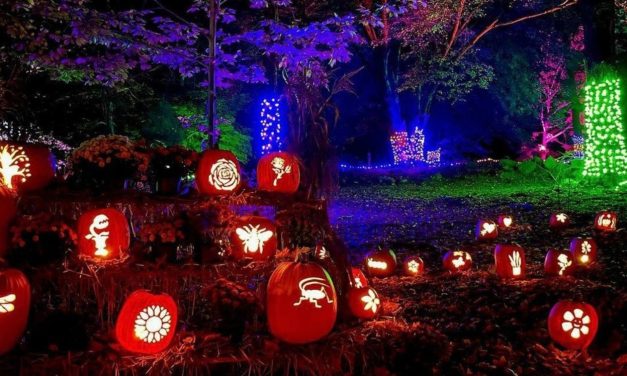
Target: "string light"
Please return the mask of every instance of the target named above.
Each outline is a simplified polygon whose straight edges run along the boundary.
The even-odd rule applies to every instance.
[[[282,147],[283,137],[281,124],[280,101],[278,98],[273,98],[269,99],[263,99],[261,103],[260,120],[260,125],[261,155],[264,155],[274,151],[280,151]]]
[[[585,146],[584,142],[585,142],[584,138],[580,136],[574,135],[573,137],[572,135],[573,147],[573,158],[578,159],[583,159],[585,155]]]

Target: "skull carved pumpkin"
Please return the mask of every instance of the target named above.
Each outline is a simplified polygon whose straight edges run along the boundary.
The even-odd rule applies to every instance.
[[[196,176],[196,183],[200,192],[210,195],[227,195],[236,192],[241,185],[241,176],[239,163],[235,155],[229,151],[215,150],[206,150],[203,154],[199,163]]]
[[[381,305],[381,301],[376,291],[370,287],[365,287],[359,288],[353,287],[349,289],[347,296],[349,309],[353,316],[362,319],[374,319],[380,311]]]
[[[353,286],[357,288],[366,287],[369,285],[368,281],[365,275],[361,269],[352,266],[351,271],[352,279],[353,283]]]
[[[553,340],[565,348],[573,350],[582,350],[587,348],[593,341],[598,329],[598,317],[595,309],[590,305],[582,302],[560,301],[554,305],[549,314],[548,321],[549,334]]]
[[[549,227],[554,230],[559,230],[567,227],[570,223],[570,217],[566,214],[562,212],[557,212],[559,213],[555,213],[551,214],[549,222]]]
[[[130,231],[128,222],[124,214],[115,209],[108,208],[88,211],[79,218],[78,225],[78,241],[79,257],[83,258],[90,261],[99,262],[116,261],[124,258],[130,245]]]
[[[420,257],[416,256],[411,256],[406,258],[403,264],[404,273],[408,276],[417,276],[423,274],[424,270],[424,261]]]
[[[365,262],[365,269],[368,275],[372,277],[378,277],[382,278],[390,276],[394,274],[397,264],[397,259],[395,254],[392,250],[386,249],[379,249],[367,255]]]
[[[526,268],[525,252],[523,248],[517,245],[498,244],[495,249],[494,253],[496,274],[502,278],[521,278],[525,276]]]
[[[617,213],[608,211],[603,211],[598,213],[595,220],[594,228],[599,231],[604,232],[615,232],[617,228],[618,217]]]
[[[592,238],[582,238],[573,238],[570,243],[570,250],[577,265],[583,266],[587,266],[596,262],[597,256],[597,250],[598,250],[596,241]]]
[[[48,148],[42,145],[24,144],[5,142],[0,142],[0,183],[12,190],[21,192],[34,191],[44,188],[51,182],[54,177],[56,168],[56,162],[54,157]]]
[[[31,298],[31,288],[29,282],[21,271],[14,269],[0,270],[0,355],[9,352],[20,340],[27,325],[29,314]]]
[[[475,232],[475,236],[477,240],[492,240],[497,238],[498,234],[498,229],[497,225],[493,221],[487,220],[480,220],[477,224]]]
[[[575,268],[575,263],[571,252],[565,250],[551,249],[547,252],[545,259],[544,266],[545,273],[548,275],[560,276],[571,275]]]
[[[298,159],[291,154],[283,152],[274,152],[264,156],[259,160],[257,168],[257,178],[259,190],[271,192],[289,193],[293,193],[298,190],[300,182],[300,169]]]
[[[275,255],[277,248],[277,231],[273,222],[263,217],[255,216],[249,216],[236,219],[231,236],[231,251],[232,255],[235,259],[250,258],[257,260],[267,260]]]
[[[459,250],[454,251],[449,251],[444,255],[443,260],[443,268],[451,272],[458,272],[470,270],[472,267],[472,259],[469,253],[465,251]]]

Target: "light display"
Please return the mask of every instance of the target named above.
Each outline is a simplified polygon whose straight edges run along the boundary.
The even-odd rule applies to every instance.
[[[269,99],[263,99],[261,103],[260,120],[260,137],[261,145],[260,150],[262,156],[271,152],[281,150],[282,146],[283,137],[281,123],[280,104],[280,100],[276,98],[271,98]]]
[[[573,137],[572,135],[573,148],[572,150],[573,158],[578,159],[583,159],[585,156],[585,142],[584,138],[580,136],[574,135]]]
[[[417,162],[424,162],[424,146],[425,138],[423,130],[416,127],[414,131],[411,135],[404,131],[398,131],[393,133],[390,138],[390,141],[392,148],[395,165],[404,164],[413,164]]]
[[[438,166],[440,162],[441,156],[441,148],[439,148],[431,151],[427,151],[426,155],[426,163],[430,166]]]

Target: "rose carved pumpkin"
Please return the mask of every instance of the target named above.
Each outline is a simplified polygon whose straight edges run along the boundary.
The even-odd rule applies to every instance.
[[[549,222],[549,227],[552,229],[557,230],[565,228],[570,224],[570,217],[566,214],[562,212],[558,212],[560,213],[555,213],[551,214]]]
[[[22,192],[39,190],[48,185],[54,177],[56,168],[56,162],[54,157],[48,148],[42,145],[23,144],[4,142],[0,142],[0,183],[12,190]]]
[[[420,257],[416,256],[410,256],[404,260],[403,267],[405,275],[410,276],[417,276],[423,274],[424,270],[424,261]]]
[[[92,261],[97,262],[117,261],[124,258],[130,245],[130,231],[128,222],[124,214],[115,209],[109,208],[88,211],[79,218],[78,225],[78,241],[79,257]]]
[[[298,190],[300,182],[300,169],[298,159],[291,154],[282,152],[275,152],[264,156],[259,160],[257,168],[257,173],[258,189],[264,191],[286,193],[293,193]]]
[[[379,313],[381,306],[381,301],[376,291],[370,287],[363,287],[361,288],[353,287],[349,289],[347,296],[350,312],[356,317],[362,319],[373,319]]]
[[[565,250],[551,249],[547,252],[545,259],[544,266],[545,273],[548,275],[560,276],[571,275],[575,268],[575,263],[571,252]]]
[[[31,288],[29,282],[22,272],[15,269],[0,270],[0,355],[9,352],[20,340],[27,325],[29,314],[31,298]]]
[[[525,276],[526,268],[525,252],[523,248],[517,245],[498,244],[495,249],[494,253],[496,274],[502,278],[521,278]]]
[[[303,262],[284,262],[279,264],[269,279],[267,289],[267,315],[269,330],[272,335],[285,342],[292,344],[304,344],[317,341],[328,335],[333,328],[337,317],[337,296],[333,282],[325,269],[315,263]]]
[[[443,268],[451,272],[457,272],[469,270],[472,268],[472,259],[469,253],[461,250],[455,251],[449,251],[444,255],[443,260]]]
[[[277,231],[273,222],[267,218],[256,216],[246,216],[236,220],[231,235],[231,254],[236,259],[250,258],[256,260],[267,260],[275,255],[277,248]]]
[[[200,160],[196,176],[196,182],[200,192],[210,195],[227,195],[237,191],[241,184],[241,178],[239,162],[234,154],[228,151],[216,150],[206,150],[203,154]]]
[[[353,282],[353,286],[357,288],[366,287],[369,285],[368,281],[365,275],[361,269],[354,267],[351,268],[351,273]]]
[[[598,326],[598,317],[595,309],[590,305],[582,302],[560,301],[554,305],[549,314],[548,321],[549,334],[553,340],[565,348],[573,350],[582,350],[587,348],[593,340],[597,332]]]
[[[115,329],[116,337],[122,348],[132,353],[151,354],[158,353],[166,349],[174,339],[178,317],[178,308],[172,297],[166,294],[156,295],[144,290],[137,290],[128,297],[123,305],[118,317]]]
[[[497,225],[493,221],[485,220],[479,220],[477,224],[475,232],[475,236],[477,240],[489,240],[496,239],[498,235],[498,229]]]
[[[577,265],[586,266],[596,262],[598,249],[596,241],[592,238],[573,238],[570,243],[570,250]]]
[[[497,222],[499,227],[503,229],[511,228],[513,224],[513,217],[512,215],[508,215],[502,214],[503,215],[499,215]]]
[[[618,217],[616,212],[603,211],[597,214],[595,221],[594,228],[599,231],[604,232],[615,232],[617,228]]]
[[[390,276],[394,274],[397,264],[397,259],[395,254],[392,250],[384,249],[379,249],[367,255],[365,262],[365,269],[368,275],[372,277],[381,277],[381,278]]]

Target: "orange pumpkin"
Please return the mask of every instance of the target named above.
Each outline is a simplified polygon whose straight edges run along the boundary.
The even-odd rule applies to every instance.
[[[566,214],[562,212],[557,212],[559,213],[555,213],[551,214],[549,222],[549,226],[551,229],[558,230],[568,227],[570,223],[570,217]]]
[[[476,227],[475,231],[475,235],[477,240],[492,240],[497,238],[498,234],[498,229],[497,225],[493,221],[487,220],[479,220]]]
[[[496,274],[502,278],[521,278],[525,276],[526,268],[526,263],[525,252],[523,248],[517,245],[498,244],[495,249],[494,253]]]
[[[0,355],[8,352],[15,347],[21,338],[27,325],[29,314],[31,298],[31,288],[29,282],[21,271],[14,269],[9,269],[5,270],[0,270],[0,334]]]
[[[424,261],[420,257],[416,256],[410,256],[404,260],[403,266],[404,272],[407,276],[416,276],[420,275],[424,273]]]
[[[370,287],[360,287],[362,288],[353,287],[349,289],[347,297],[349,309],[352,315],[361,319],[372,319],[379,314],[381,306],[381,301],[376,291]]]
[[[353,282],[353,286],[357,288],[366,287],[369,285],[367,278],[361,269],[354,267],[351,268],[351,273]]]
[[[573,272],[575,267],[575,263],[571,252],[565,250],[551,249],[547,252],[545,259],[544,268],[546,275],[553,275],[560,276],[569,275]]]
[[[44,188],[51,182],[55,175],[56,167],[56,161],[53,155],[46,146],[30,144],[24,144],[8,142],[0,142],[0,181],[7,187],[12,190],[21,192],[34,191]]]
[[[231,235],[231,254],[236,259],[250,258],[256,260],[267,260],[275,255],[277,248],[277,232],[276,227],[272,221],[266,218],[257,216],[242,217],[235,221]]]
[[[598,249],[596,241],[592,238],[583,238],[579,237],[577,238],[573,238],[570,243],[570,250],[577,265],[583,266],[587,266],[596,262],[597,258],[597,253]]]
[[[499,227],[503,229],[505,229],[509,228],[513,225],[514,221],[513,216],[511,215],[501,214],[503,215],[499,215],[497,222]]]
[[[124,214],[115,209],[108,208],[88,211],[79,218],[78,225],[78,241],[79,257],[96,262],[116,261],[124,258],[130,245],[130,231],[128,222]]]
[[[241,175],[239,163],[235,155],[229,151],[217,150],[206,150],[201,157],[196,174],[196,183],[200,192],[210,195],[227,195],[235,192],[241,187]]]
[[[598,329],[598,316],[594,307],[586,303],[569,301],[560,301],[554,305],[549,314],[548,321],[548,326],[550,337],[556,342],[567,349],[576,350],[582,350],[587,348],[593,341]]]
[[[294,155],[283,152],[275,152],[263,156],[259,161],[257,167],[257,175],[258,189],[264,191],[286,193],[293,193],[298,190],[300,183],[300,169],[298,160]]]
[[[616,212],[604,211],[598,213],[595,220],[594,228],[599,231],[604,232],[615,232],[617,228],[618,216]]]
[[[472,258],[468,252],[460,250],[454,251],[449,251],[444,255],[443,260],[443,265],[444,269],[454,273],[464,271],[470,270],[472,267]]]
[[[392,250],[386,249],[379,249],[372,252],[365,258],[365,269],[368,275],[372,277],[379,277],[384,278],[393,275],[395,272],[397,264],[397,259],[395,254]]]

